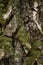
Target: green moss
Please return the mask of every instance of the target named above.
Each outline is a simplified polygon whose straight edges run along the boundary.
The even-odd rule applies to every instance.
[[[32,47],[33,49],[37,49],[41,47],[42,46],[42,42],[39,40],[35,40],[34,42],[33,40]]]
[[[0,23],[3,24],[5,23],[5,20],[3,19],[2,12],[0,12]]]
[[[0,4],[0,23],[3,24],[7,21],[3,19],[3,14],[7,12],[9,6],[8,5],[9,0],[5,0],[7,1],[3,0]]]
[[[41,54],[42,53],[38,50],[31,49],[31,54],[29,55],[32,55],[34,57],[39,58]]]
[[[16,14],[17,22],[21,25],[23,25],[24,22],[23,19],[22,19],[20,14],[19,13],[18,11]]]
[[[35,58],[33,57],[27,57],[26,59],[25,57],[24,64],[22,65],[33,65],[35,60]]]
[[[29,45],[30,38],[29,37],[30,35],[29,34],[25,29],[23,25],[22,25],[20,29],[19,29],[17,34],[16,37],[17,38],[20,40],[23,46],[26,46],[26,48],[30,49],[31,47],[30,43]]]
[[[3,0],[0,4],[0,11],[3,13],[7,12],[8,7],[7,9],[7,7],[9,0],[5,0],[7,1]]]
[[[19,30],[16,36],[18,38],[20,38],[18,39],[25,43],[28,43],[29,41],[29,35],[27,31],[25,29],[23,25]]]
[[[12,42],[12,39],[1,36],[0,37],[0,48],[2,48],[7,49],[7,47],[8,47],[8,51],[10,47]]]
[[[39,63],[43,65],[43,58],[41,59],[39,59]]]
[[[4,49],[5,52],[7,56],[12,55],[14,52],[14,50],[12,46],[12,39],[1,36],[0,37],[0,49]]]

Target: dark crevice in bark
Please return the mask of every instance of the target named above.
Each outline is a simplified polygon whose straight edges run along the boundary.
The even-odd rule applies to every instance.
[[[9,65],[9,60],[10,59],[6,58],[4,60],[4,65]]]
[[[20,28],[16,29],[16,33],[15,31],[12,35],[12,46],[14,49],[15,45],[14,47],[14,42],[16,39],[16,37],[15,37],[19,29]],[[15,36],[14,37],[14,35],[15,35]]]
[[[8,38],[12,38],[13,37],[6,35],[2,35]]]
[[[35,60],[34,65],[38,65],[37,60],[36,62]]]

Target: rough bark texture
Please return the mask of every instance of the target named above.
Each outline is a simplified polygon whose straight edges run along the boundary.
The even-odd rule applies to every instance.
[[[0,0],[0,65],[43,65],[43,0]]]

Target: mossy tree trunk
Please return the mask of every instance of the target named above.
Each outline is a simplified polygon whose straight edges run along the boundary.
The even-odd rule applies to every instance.
[[[42,12],[43,14],[43,7],[42,9],[43,5],[43,3],[42,5],[43,1],[41,0],[8,0],[10,1],[6,0],[7,1],[3,0],[0,0],[0,64],[3,65],[32,65],[36,64],[37,65],[41,65],[39,64],[43,65],[43,57],[42,59],[43,55],[43,46],[42,48],[43,44],[43,19],[42,16],[43,18]]]

